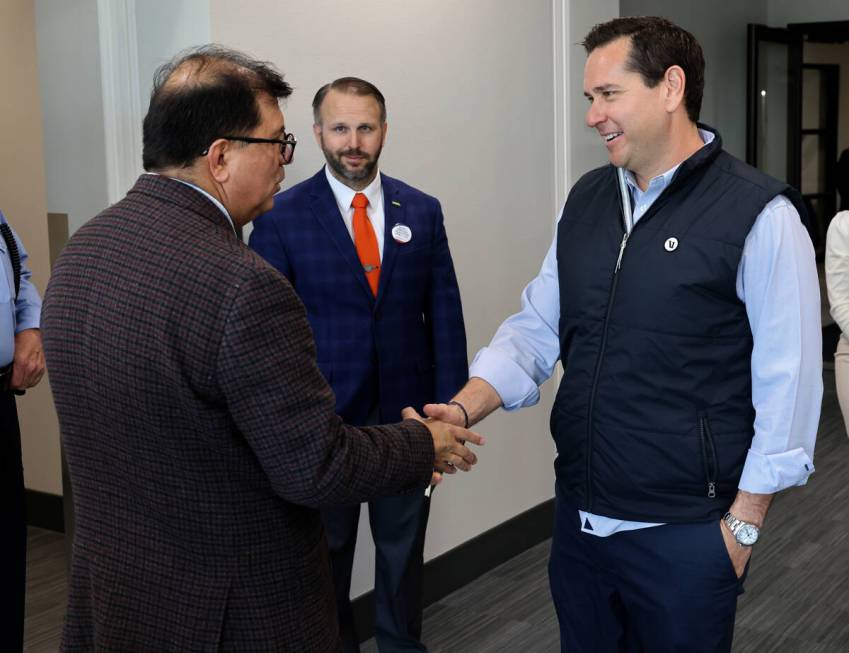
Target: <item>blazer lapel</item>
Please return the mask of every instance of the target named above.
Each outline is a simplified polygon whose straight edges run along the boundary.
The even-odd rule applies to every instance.
[[[355,276],[359,285],[372,302],[374,298],[365,276],[352,239],[344,223],[334,196],[322,169],[313,178],[313,185],[311,201],[313,213],[318,221],[326,231],[339,252],[341,258]]]
[[[405,218],[406,208],[400,198],[400,191],[392,179],[383,174],[381,180],[384,198],[384,244],[376,304],[379,305],[386,291],[397,257],[399,245],[395,240],[392,234],[393,227],[397,224],[405,224]]]

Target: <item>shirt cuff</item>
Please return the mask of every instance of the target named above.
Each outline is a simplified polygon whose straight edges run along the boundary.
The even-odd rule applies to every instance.
[[[747,492],[761,494],[772,494],[790,487],[806,485],[809,475],[815,471],[812,460],[802,447],[774,454],[763,454],[750,449],[745,462],[743,471],[739,484],[739,489]]]
[[[20,290],[15,305],[15,332],[16,334],[24,330],[34,328],[40,328],[41,301],[33,287],[22,279]]]
[[[16,313],[16,317],[15,334],[19,333],[24,330],[35,328],[40,328],[40,307],[26,307],[28,308],[19,309]]]
[[[481,378],[489,383],[496,391],[501,399],[504,410],[510,411],[536,404],[539,400],[539,389],[537,385],[527,374],[523,368],[507,355],[500,351],[491,347],[484,347],[478,352],[469,369],[469,376]]]

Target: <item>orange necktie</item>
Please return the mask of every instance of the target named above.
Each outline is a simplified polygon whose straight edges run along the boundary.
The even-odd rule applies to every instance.
[[[365,274],[366,278],[373,293],[376,297],[378,288],[380,269],[380,259],[378,245],[374,230],[366,211],[368,200],[364,194],[356,193],[352,201],[352,206],[354,207],[353,220],[354,244]]]

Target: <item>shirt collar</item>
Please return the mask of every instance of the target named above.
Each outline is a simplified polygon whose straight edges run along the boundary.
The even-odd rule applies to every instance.
[[[236,231],[234,223],[229,213],[222,203],[216,198],[202,188],[190,182],[173,177],[166,177],[194,189],[209,199],[225,216],[233,229],[235,234]],[[154,172],[146,172],[146,174],[161,176],[167,176]]]
[[[325,163],[325,172],[327,179],[338,205],[343,208],[350,209],[353,198],[357,192],[363,193],[372,207],[377,206],[381,195],[382,186],[381,183],[381,174],[379,170],[374,179],[367,187],[360,191],[355,191],[338,180],[331,172]]]
[[[625,178],[628,185],[632,192],[637,193],[643,193],[653,189],[663,190],[668,186],[678,169],[683,162],[680,162],[670,169],[663,173],[651,179],[646,191],[642,191],[637,184],[635,176],[633,172],[629,170],[625,170]],[[705,145],[709,145],[715,138],[715,133],[706,130],[698,129],[699,134],[701,139]]]

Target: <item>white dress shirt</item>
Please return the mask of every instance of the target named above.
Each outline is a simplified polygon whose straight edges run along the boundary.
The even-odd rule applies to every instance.
[[[350,188],[336,179],[325,164],[325,173],[329,183],[345,225],[353,241],[353,209],[351,203],[356,193],[360,192],[364,194],[368,201],[367,214],[374,230],[378,245],[380,260],[383,260],[385,214],[380,171],[376,174],[375,179],[365,188],[361,191],[356,191]]]
[[[739,484],[741,491],[770,494],[794,485],[804,485],[814,469],[812,461],[822,399],[822,356],[819,287],[812,244],[795,208],[784,196],[777,196],[764,207],[747,236],[737,274],[736,289],[739,299],[744,302],[754,340],[751,363],[752,377],[752,399],[755,410],[754,434]],[[498,329],[489,346],[480,350],[470,366],[470,377],[480,377],[495,387],[507,411],[533,405],[539,401],[539,386],[550,377],[560,356],[558,325],[560,317],[556,233],[537,277],[522,291],[520,312],[508,318]],[[651,180],[646,191],[641,191],[630,173],[625,174],[634,204],[635,225],[671,181],[678,166]],[[580,511],[582,530],[600,536],[659,524],[619,520]],[[699,130],[705,144],[713,141],[713,133]]]

